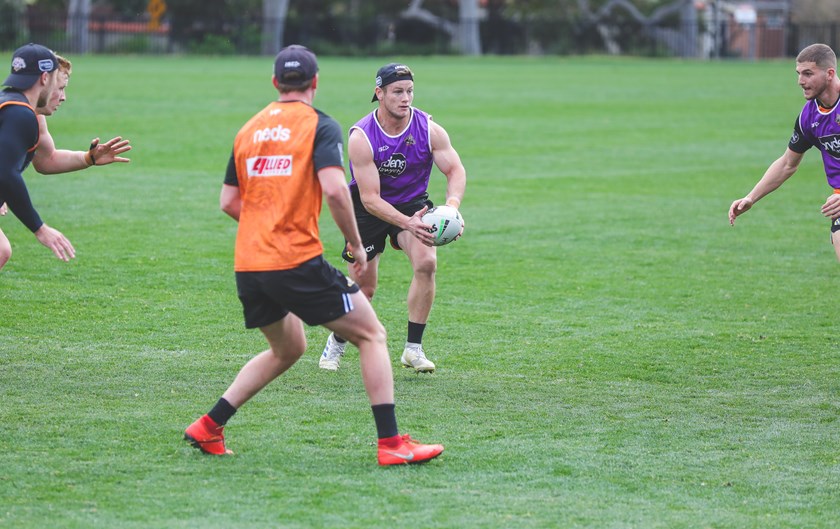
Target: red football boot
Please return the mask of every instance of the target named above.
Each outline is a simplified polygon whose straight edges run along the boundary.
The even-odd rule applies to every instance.
[[[378,461],[381,466],[404,464],[413,464],[424,463],[440,455],[444,450],[444,446],[439,444],[422,444],[412,439],[407,433],[394,438],[380,439],[378,445]]]
[[[224,439],[223,431],[224,427],[217,424],[208,416],[204,415],[193,423],[185,430],[184,439],[190,443],[193,447],[200,449],[203,453],[215,455],[230,455],[234,453],[226,449]]]

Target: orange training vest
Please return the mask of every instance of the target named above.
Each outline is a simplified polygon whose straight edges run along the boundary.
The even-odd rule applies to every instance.
[[[235,270],[241,272],[283,270],[295,268],[304,262],[323,253],[318,224],[322,201],[322,189],[314,168],[313,156],[314,140],[319,118],[315,109],[303,102],[277,102],[270,104],[245,124],[236,136],[234,147],[234,156],[242,203],[235,249]]]

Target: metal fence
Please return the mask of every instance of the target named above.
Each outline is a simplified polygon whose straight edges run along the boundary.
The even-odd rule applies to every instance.
[[[87,20],[68,18],[66,12],[30,11],[24,15],[0,12],[0,48],[12,49],[24,42],[40,42],[61,52],[164,54],[170,53],[225,54],[257,54],[277,48],[272,42],[267,48],[264,27],[273,25],[283,27],[283,43],[303,43],[325,55],[458,54],[457,41],[442,27],[390,17],[358,18],[323,15],[291,16],[285,20],[272,20],[267,26],[258,18],[219,19],[208,16],[185,19],[166,18],[156,27],[145,18],[123,19],[93,16]],[[840,24],[794,24],[788,21],[762,22],[744,25],[728,19],[714,26],[700,22],[694,27],[683,27],[679,18],[657,26],[645,26],[631,19],[594,25],[567,18],[510,19],[494,17],[480,21],[482,53],[505,55],[512,54],[553,55],[608,54],[669,57],[761,59],[791,57],[808,44],[821,41],[840,51]]]

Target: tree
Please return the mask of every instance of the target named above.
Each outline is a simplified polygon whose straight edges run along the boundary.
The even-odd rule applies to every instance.
[[[85,53],[89,51],[89,46],[90,42],[88,28],[91,9],[91,0],[69,0],[68,5],[67,28],[67,34],[68,46],[71,51],[79,53]]]
[[[614,54],[622,53],[617,42],[612,38],[609,21],[613,11],[620,9],[625,11],[651,35],[667,44],[678,42],[682,45],[676,50],[680,56],[690,57],[696,55],[697,20],[696,11],[693,0],[672,0],[668,3],[660,2],[658,6],[649,16],[644,14],[630,0],[609,0],[601,5],[600,9],[594,10],[590,5],[590,0],[577,0],[578,7],[585,20],[596,28],[603,39],[609,53]],[[657,29],[656,25],[663,20],[678,12],[682,19],[682,27],[680,31]],[[674,39],[674,35],[683,37]]]
[[[459,14],[460,26],[459,30],[460,38],[460,48],[462,52],[467,55],[480,55],[482,51],[480,36],[479,13],[479,9],[478,0],[459,0]]]
[[[458,0],[459,8],[459,23],[455,24],[423,8],[423,0],[412,0],[408,8],[400,14],[404,18],[413,18],[440,28],[449,35],[453,42],[457,44],[462,53],[469,55],[481,55],[481,48],[479,25],[480,21],[478,0]]]
[[[26,0],[0,0],[0,47],[7,48],[15,48],[21,43],[27,42],[29,38],[26,4]]]
[[[262,54],[266,55],[272,55],[277,53],[281,49],[283,42],[284,29],[289,7],[289,0],[263,0]]]

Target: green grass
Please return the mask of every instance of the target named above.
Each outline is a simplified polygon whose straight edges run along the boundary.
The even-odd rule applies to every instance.
[[[382,469],[375,464],[373,423],[353,349],[335,375],[316,368],[326,330],[308,329],[309,351],[296,366],[244,407],[227,428],[235,458],[205,458],[181,442],[182,429],[215,402],[244,362],[265,346],[259,332],[244,330],[232,275],[233,222],[218,211],[218,193],[234,135],[243,122],[274,97],[269,58],[77,57],[66,103],[49,122],[58,147],[82,149],[94,135],[130,137],[132,163],[57,176],[25,175],[41,217],[70,237],[79,255],[69,265],[56,260],[11,215],[0,220],[15,249],[12,260],[0,274],[0,528],[306,528],[310,527],[535,528],[832,528],[840,517],[840,366],[834,292],[838,267],[819,208],[828,192],[818,154],[809,152],[797,176],[730,227],[725,216],[731,201],[744,195],[782,151],[802,103],[791,62],[717,63],[595,58],[413,58],[417,103],[447,129],[468,170],[465,237],[439,251],[438,296],[424,343],[440,370],[432,376],[416,376],[396,366],[404,335],[408,265],[395,251],[384,254],[375,306],[390,335],[401,430],[448,447],[442,457],[425,466]],[[370,109],[371,79],[380,61],[323,58],[317,104],[346,128]],[[326,214],[321,225],[329,260],[339,263],[340,235]],[[443,200],[443,177],[434,175],[433,199]]]

